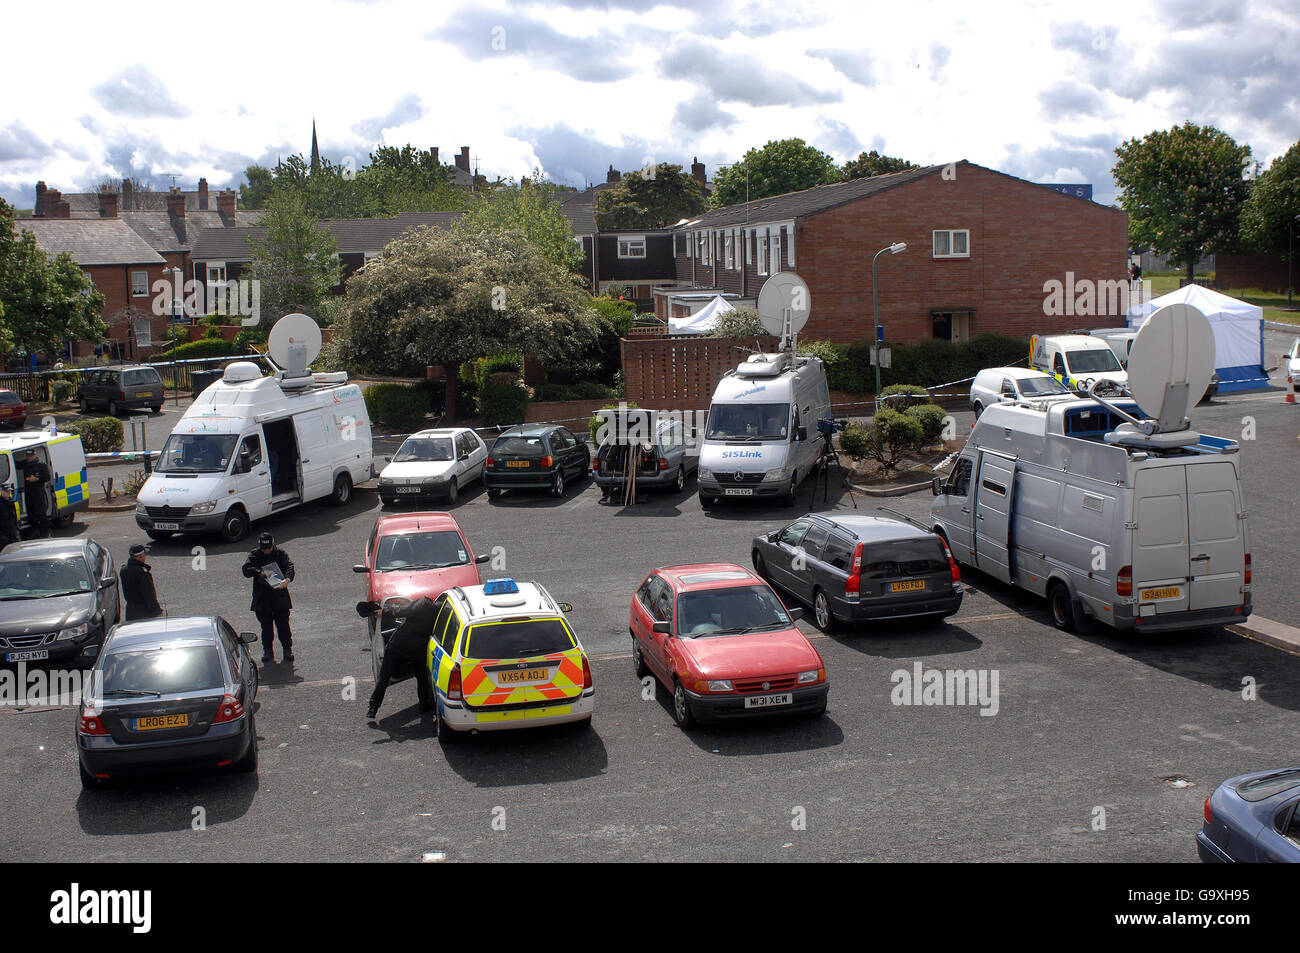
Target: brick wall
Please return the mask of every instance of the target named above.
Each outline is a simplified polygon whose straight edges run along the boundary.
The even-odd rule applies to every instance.
[[[1288,269],[1286,253],[1269,254],[1220,254],[1216,256],[1215,285],[1217,289],[1235,289],[1256,288],[1267,291],[1285,293],[1287,289]],[[1300,284],[1300,264],[1291,278]]]
[[[627,399],[645,408],[672,410],[707,409],[717,383],[727,370],[733,369],[745,359],[750,342],[734,342],[723,338],[691,338],[625,339],[621,342],[622,362]],[[765,350],[775,350],[777,342],[769,337],[759,345]]]

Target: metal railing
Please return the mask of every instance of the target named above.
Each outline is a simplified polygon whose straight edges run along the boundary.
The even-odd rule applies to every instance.
[[[56,380],[69,380],[77,383],[81,375],[130,366],[149,366],[158,370],[166,388],[187,391],[191,389],[191,374],[195,371],[222,367],[233,361],[266,362],[265,354],[247,354],[169,361],[151,361],[132,364],[109,364],[78,368],[67,368],[0,374],[0,389],[14,390],[24,402],[45,402],[51,399],[51,385]]]

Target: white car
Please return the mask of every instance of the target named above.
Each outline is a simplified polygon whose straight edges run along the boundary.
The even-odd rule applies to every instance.
[[[383,504],[444,497],[448,503],[455,502],[461,490],[474,481],[482,479],[487,453],[487,446],[471,428],[440,428],[421,431],[409,436],[381,472],[379,478],[379,493]]]
[[[1003,399],[1014,400],[1037,399],[1072,396],[1070,391],[1050,375],[1041,371],[1020,367],[1001,367],[981,369],[972,382],[969,401],[977,419],[985,408]]]
[[[1287,374],[1300,383],[1300,337],[1295,340],[1286,362]]]

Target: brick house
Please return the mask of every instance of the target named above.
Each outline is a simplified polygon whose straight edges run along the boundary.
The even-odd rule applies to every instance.
[[[1127,213],[964,161],[828,185],[714,210],[673,229],[676,279],[699,290],[716,290],[754,299],[770,274],[794,270],[808,283],[813,311],[801,337],[848,342],[872,337],[872,260],[874,253],[896,242],[908,243],[905,253],[881,256],[879,312],[887,341],[909,344],[930,338],[963,340],[989,331],[1018,336],[1122,322],[1122,314],[1046,314],[1044,282],[1126,282]],[[668,295],[656,295],[657,307],[667,319]]]

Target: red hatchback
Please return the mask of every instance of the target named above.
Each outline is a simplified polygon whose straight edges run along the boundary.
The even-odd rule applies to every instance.
[[[372,616],[368,621],[373,666],[377,677],[386,644],[397,624],[395,613],[424,596],[434,600],[454,586],[470,586],[482,584],[478,566],[491,558],[486,554],[476,557],[454,517],[447,512],[416,512],[379,516],[367,540],[363,565],[353,566],[353,571],[367,576],[363,601],[379,603],[383,611],[378,621]]]
[[[639,587],[631,603],[629,626],[637,677],[653,674],[673,695],[673,715],[679,726],[689,730],[698,721],[720,721],[757,715],[802,713],[817,716],[826,711],[829,686],[822,657],[794,624],[802,610],[787,610],[770,586],[750,570],[733,564],[709,563],[655,569]]]
[[[0,425],[6,425],[20,428],[26,423],[27,411],[25,404],[16,392],[6,389],[0,389]]]

